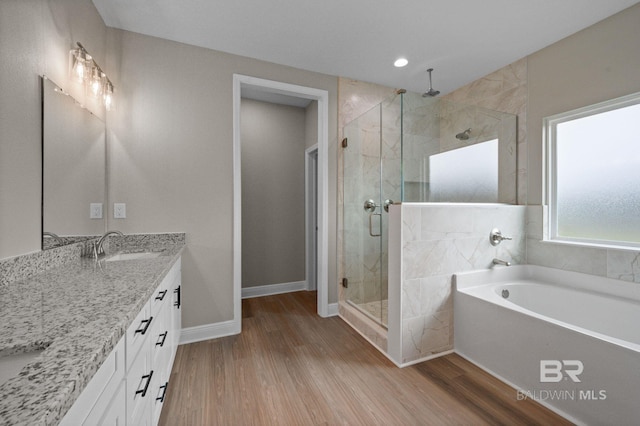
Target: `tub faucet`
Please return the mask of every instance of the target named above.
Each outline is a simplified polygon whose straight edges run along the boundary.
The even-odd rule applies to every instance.
[[[492,262],[494,265],[498,265],[511,266],[511,263],[507,261],[502,260],[497,258],[494,258]]]
[[[115,230],[111,231],[108,231],[103,235],[100,237],[98,241],[94,244],[94,248],[93,253],[95,259],[97,259],[104,254],[103,244],[105,239],[110,235],[112,235],[125,236],[122,232]]]

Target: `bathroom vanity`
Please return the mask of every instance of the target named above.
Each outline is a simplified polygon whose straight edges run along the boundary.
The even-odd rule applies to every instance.
[[[0,293],[0,362],[17,354],[21,356],[33,354],[17,375],[0,384],[0,424],[77,425],[119,424],[157,424],[179,339],[180,317],[181,256],[184,243],[175,243],[143,249],[147,255],[136,255],[133,250],[98,261],[88,258],[80,258],[28,278],[5,285]]]

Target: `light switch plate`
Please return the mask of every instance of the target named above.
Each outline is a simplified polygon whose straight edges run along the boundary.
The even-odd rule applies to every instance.
[[[114,218],[118,219],[125,218],[126,218],[126,204],[124,203],[114,203]]]
[[[102,219],[103,217],[103,204],[101,203],[90,203],[90,219]]]

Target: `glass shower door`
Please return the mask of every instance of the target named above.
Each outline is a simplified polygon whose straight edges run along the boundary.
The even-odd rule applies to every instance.
[[[384,101],[344,127],[344,134],[349,144],[344,148],[344,225],[343,242],[345,263],[344,268],[348,286],[344,292],[346,301],[383,326],[387,324],[388,310],[388,218],[389,204],[402,200],[402,95],[396,95]]]
[[[344,289],[345,300],[380,324],[385,324],[387,318],[383,317],[382,298],[386,299],[386,293],[382,295],[382,284],[386,277],[386,266],[382,266],[384,257],[382,253],[384,210],[381,187],[381,105],[378,105],[344,127],[344,135],[349,143],[344,149],[344,230],[343,237],[345,277],[348,281],[348,287]]]

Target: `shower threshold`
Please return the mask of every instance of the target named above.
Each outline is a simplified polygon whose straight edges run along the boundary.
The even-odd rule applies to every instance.
[[[365,303],[356,303],[351,300],[347,300],[347,303],[352,306],[376,323],[381,325],[386,329],[388,329],[387,321],[388,315],[388,299],[384,299],[381,301],[377,301]]]

